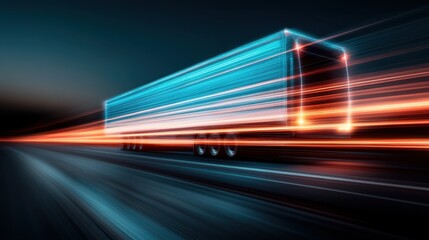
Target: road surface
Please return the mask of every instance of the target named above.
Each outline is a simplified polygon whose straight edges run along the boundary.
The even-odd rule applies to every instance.
[[[128,152],[106,147],[50,146],[46,145],[1,145],[0,149],[1,183],[1,239],[78,239],[82,238],[91,239],[133,238],[140,239],[332,239],[427,239],[427,235],[422,235],[427,229],[429,216],[429,153],[415,153],[354,150],[291,149],[280,153],[281,157],[275,159],[267,155],[260,160],[244,157],[238,160],[226,160],[196,157],[188,153],[169,152],[161,153]]]

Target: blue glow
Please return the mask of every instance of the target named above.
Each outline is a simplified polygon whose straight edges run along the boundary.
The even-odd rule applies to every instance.
[[[293,69],[294,55],[293,51],[295,41],[300,38],[337,49],[340,47],[330,43],[322,42],[308,36],[287,30],[278,32],[220,55],[196,65],[110,99],[105,102],[105,109],[106,130],[110,133],[125,133],[185,128],[202,128],[210,126],[276,122],[286,124],[287,118],[287,88],[290,84],[287,78],[294,75]]]

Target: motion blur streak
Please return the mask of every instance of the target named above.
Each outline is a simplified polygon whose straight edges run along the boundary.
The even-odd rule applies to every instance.
[[[58,231],[61,236],[74,239],[85,237],[89,239],[126,238],[148,239],[207,238],[211,239],[238,238],[314,238],[331,239],[333,231],[337,238],[366,238],[370,236],[380,239],[399,237],[416,238],[419,225],[411,224],[410,218],[427,216],[429,202],[427,196],[429,186],[421,182],[427,175],[427,168],[416,168],[408,161],[405,170],[402,164],[404,155],[378,153],[369,151],[357,158],[354,152],[341,151],[329,152],[322,150],[298,150],[278,153],[283,157],[275,163],[268,161],[255,162],[200,158],[185,154],[133,153],[111,148],[95,147],[76,147],[32,145],[9,146],[0,147],[0,164],[15,172],[25,172],[22,176],[7,174],[3,177],[9,181],[15,180],[21,194],[30,189],[33,195],[19,199],[19,208],[1,211],[8,216],[15,214],[27,214],[24,209],[32,204],[38,204],[40,211],[30,213],[50,216],[52,231]],[[284,156],[288,161],[301,159],[312,155],[312,165],[304,162],[287,163],[281,162]],[[32,237],[44,238],[41,225]],[[389,218],[396,219],[391,224],[379,224]],[[61,213],[65,214],[69,219],[60,219]],[[14,199],[2,198],[5,203]],[[368,205],[379,207],[369,209]],[[332,204],[332,199],[336,199],[336,204]],[[12,191],[8,187],[3,191]],[[33,224],[31,216],[28,221]]]
[[[87,210],[90,210],[92,215],[96,217],[98,221],[106,224],[109,229],[113,229],[120,235],[124,234],[127,237],[135,239],[139,238],[148,239],[162,238],[177,239],[172,233],[158,224],[144,216],[137,214],[117,200],[110,197],[104,193],[102,189],[95,191],[92,187],[68,177],[60,171],[47,164],[41,160],[21,152],[15,152],[19,157],[25,160],[29,166],[36,174],[40,174],[43,181],[54,191],[59,191],[54,184],[58,184],[65,188],[66,193],[79,200],[83,206],[87,206]],[[99,174],[104,173],[106,169],[84,161],[78,158],[61,158],[61,161],[73,161],[76,166],[85,169],[85,171],[94,171]]]
[[[116,145],[123,142],[123,137],[138,137],[133,142],[175,146],[192,145],[191,140],[173,138],[173,136],[190,135],[207,132],[201,127],[211,125],[209,132],[214,133],[236,132],[241,133],[290,131],[311,133],[326,129],[341,129],[342,125],[317,120],[321,118],[332,118],[345,111],[344,106],[345,102],[338,101],[343,91],[349,87],[352,91],[351,101],[346,102],[349,106],[349,119],[344,123],[352,128],[351,139],[274,139],[267,137],[256,139],[243,137],[238,144],[256,146],[258,141],[261,146],[277,146],[377,148],[393,148],[428,149],[428,137],[407,133],[390,137],[380,135],[368,136],[360,132],[388,129],[405,129],[421,127],[425,128],[429,127],[429,86],[427,82],[429,67],[426,62],[394,67],[385,67],[381,70],[355,74],[351,73],[349,82],[332,79],[322,86],[316,82],[301,84],[302,89],[293,89],[287,92],[288,101],[292,106],[286,114],[278,110],[284,104],[283,93],[272,88],[281,84],[288,84],[299,79],[342,68],[346,65],[355,67],[364,66],[368,63],[392,59],[425,51],[429,46],[425,41],[410,45],[398,44],[398,48],[376,53],[359,58],[354,58],[354,52],[347,52],[342,57],[343,64],[312,69],[301,73],[291,66],[291,72],[283,77],[273,74],[267,76],[264,81],[243,83],[229,86],[218,92],[207,93],[195,87],[197,94],[192,98],[174,102],[170,100],[163,102],[163,98],[156,102],[156,106],[148,107],[142,111],[129,112],[106,118],[104,121],[97,121],[70,128],[21,137],[2,139],[0,141],[92,144],[97,145]],[[295,48],[286,49],[280,48],[278,34],[271,35],[253,44],[258,47],[247,53],[254,57],[246,62],[239,61],[241,54],[227,62],[233,66],[225,71],[224,66],[215,65],[201,77],[180,79],[181,83],[174,86],[175,90],[185,89],[194,85],[205,86],[215,79],[225,78],[235,73],[241,73],[250,79],[252,75],[245,71],[250,66],[260,66],[257,71],[265,72],[268,63],[282,56],[305,53],[306,49],[312,45],[321,43],[333,48],[340,48],[325,41],[389,21],[383,20],[376,23],[317,40],[296,44]],[[229,124],[252,123],[257,124],[263,120],[287,118],[289,124],[282,126],[257,126],[224,127]],[[368,46],[373,39],[373,35],[379,33],[365,34],[347,42]],[[400,25],[381,30],[379,34],[386,38],[395,31],[401,33],[405,29]],[[123,134],[114,134],[106,135],[106,124],[121,130]],[[417,39],[424,37],[426,33],[417,31],[411,37]],[[200,105],[188,104],[208,99],[215,99]],[[218,119],[203,118],[207,114],[216,115]],[[225,60],[232,55],[221,55],[220,59]],[[129,94],[114,99],[129,99]],[[243,47],[235,50],[234,54],[241,51]],[[199,67],[190,68],[191,73]],[[155,82],[149,85],[163,85]],[[239,95],[243,92],[251,93],[246,95]],[[163,124],[169,121],[176,124]],[[301,33],[293,31],[298,37]],[[262,92],[254,91],[262,88]],[[175,76],[185,73],[179,72]]]
[[[358,129],[363,128],[404,127],[417,126],[429,126],[429,120],[428,112],[429,106],[429,85],[424,81],[429,74],[427,64],[414,67],[402,68],[392,70],[354,76],[351,85],[353,89],[353,126]],[[27,142],[49,142],[103,144],[117,144],[121,142],[123,136],[117,135],[105,136],[103,120],[80,126],[56,131],[49,133],[3,140],[4,141]],[[402,138],[391,139],[387,138],[364,138],[354,137],[353,139],[333,140],[286,140],[282,141],[270,139],[261,139],[261,146],[275,145],[308,146],[371,147],[428,148],[428,139]],[[200,133],[204,130],[171,130],[175,126],[165,126],[167,130],[156,132],[151,132],[139,134],[126,134],[125,136],[144,136],[148,139],[140,139],[141,143],[148,142],[171,145],[186,145],[192,143],[188,140],[166,139],[156,139],[156,136],[183,135]],[[224,128],[211,129],[210,132],[248,132],[289,130],[300,131],[309,131],[334,127],[328,124],[312,124],[301,126]],[[189,109],[180,110],[159,114],[154,114],[154,125],[157,118],[174,118],[175,112],[192,111],[187,115],[191,120],[193,116],[198,116],[198,110],[207,106],[202,106]],[[266,98],[277,97],[277,94],[256,94],[251,97],[242,99],[233,99],[227,102],[211,105],[220,106],[224,104],[233,104],[251,100],[255,98],[260,100]],[[306,116],[328,115],[334,113],[343,111],[343,109],[329,108],[323,108],[323,110],[306,110]],[[308,93],[331,91],[342,86],[329,86],[320,89],[315,86],[309,86],[304,91]],[[252,106],[240,107],[235,111],[241,111],[274,106],[282,103],[271,103]],[[317,106],[321,98],[332,97],[328,94],[323,96],[306,98],[304,102]],[[243,117],[239,120],[248,119],[255,121],[273,116],[258,116],[247,114],[247,118]],[[254,145],[253,141],[242,139],[241,144],[249,144]],[[216,113],[225,113],[225,110],[220,110]],[[296,114],[290,114],[290,117],[299,116]],[[194,125],[199,123],[191,122],[189,124]],[[384,119],[379,118],[384,115]]]
[[[387,148],[410,149],[429,149],[429,139],[369,139],[347,140],[278,140],[268,140],[257,138],[259,139],[242,139],[233,142],[225,140],[224,143],[236,143],[241,146],[268,146],[280,146],[289,147],[287,146],[301,147],[342,148]],[[123,142],[123,138],[113,139],[115,138],[102,139],[92,138],[94,137],[86,138],[85,137],[73,138],[59,137],[55,138],[22,140],[17,140],[19,142],[57,143],[75,143],[84,144],[107,145],[118,145]],[[151,138],[147,139],[139,139],[133,140],[133,144],[165,145],[170,146],[192,146],[195,140],[187,139],[162,139]],[[207,139],[206,144],[214,144],[218,142],[215,140],[211,141]]]

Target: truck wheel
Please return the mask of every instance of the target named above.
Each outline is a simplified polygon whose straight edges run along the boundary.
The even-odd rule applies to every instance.
[[[127,139],[125,136],[123,139],[122,137],[121,150],[126,150],[126,143]]]
[[[138,146],[137,140],[138,142],[138,137],[132,137],[131,150],[135,151],[136,149],[137,151],[137,144]]]
[[[143,137],[138,137],[138,141],[141,141],[139,142],[138,142],[137,147],[138,152],[139,151],[143,151]]]
[[[221,141],[221,137],[219,134],[215,133],[214,134],[210,134],[209,139],[210,143],[208,144],[208,148],[210,155],[214,157],[219,156],[221,152],[221,148],[222,144]]]
[[[238,152],[239,147],[238,146],[238,138],[236,134],[234,133],[227,133],[224,138],[224,147],[225,155],[230,158],[232,158],[236,156]]]
[[[129,137],[124,137],[123,147],[124,145],[123,149],[125,150],[129,150],[129,149],[130,145],[129,147],[130,142],[129,144],[130,140]]]
[[[129,150],[132,151],[134,147],[134,137],[130,137],[129,140]]]
[[[128,137],[126,143],[126,150],[131,150],[132,138],[130,137]]]
[[[194,146],[194,154],[200,156],[201,156],[205,155],[207,146],[206,141],[207,139],[206,134],[199,134],[195,137]]]

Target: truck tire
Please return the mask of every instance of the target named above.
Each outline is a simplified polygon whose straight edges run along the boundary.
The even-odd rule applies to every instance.
[[[143,151],[143,137],[137,137],[137,139],[139,142],[137,144],[137,151]]]
[[[131,137],[127,137],[126,146],[126,150],[131,150],[131,140],[132,142]]]
[[[128,137],[124,137],[123,140],[123,150],[129,150],[130,148],[130,138]]]
[[[126,139],[124,136],[122,139],[121,146],[121,150],[125,150],[126,149],[126,145],[125,141],[126,143]]]
[[[139,138],[135,137],[130,138],[132,139],[131,145],[131,149],[132,151],[136,151],[137,149],[137,139]]]
[[[222,147],[223,145],[221,135],[217,133],[212,133],[214,134],[210,134],[209,139],[210,143],[208,145],[208,153],[213,157],[218,157],[223,154]],[[214,142],[211,142],[212,141]]]
[[[238,142],[238,138],[237,134],[233,133],[227,133],[224,137],[224,141],[223,148],[224,146],[225,155],[229,158],[233,158],[237,156],[239,149]]]
[[[207,138],[206,134],[197,134],[194,141],[194,154],[198,156],[204,156],[206,153],[207,147],[207,143],[206,145]]]

